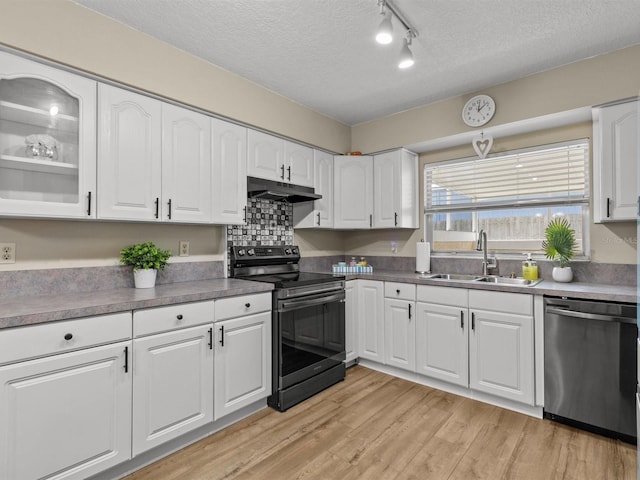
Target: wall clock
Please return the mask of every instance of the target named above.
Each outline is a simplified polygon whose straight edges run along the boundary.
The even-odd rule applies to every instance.
[[[486,124],[491,120],[495,113],[495,102],[492,97],[482,94],[473,97],[466,102],[462,112],[462,118],[465,123],[466,124],[472,127],[478,127]]]

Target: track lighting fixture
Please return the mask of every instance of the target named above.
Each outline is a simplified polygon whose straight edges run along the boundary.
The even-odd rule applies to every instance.
[[[384,16],[384,17],[378,28],[376,39],[377,43],[385,45],[391,43],[393,40],[393,36],[391,18],[391,12],[381,12]],[[384,9],[383,5],[380,10]]]
[[[398,68],[403,69],[409,68],[409,67],[413,66],[415,62],[411,51],[409,48],[412,38],[410,34],[408,34],[403,41],[403,45],[400,52],[399,60],[398,64]]]
[[[391,2],[391,0],[378,0],[378,5],[380,8],[380,14],[384,17],[378,28],[376,36],[376,41],[381,44],[390,44],[393,40],[393,35],[391,17],[395,16],[405,29],[405,36],[400,53],[398,67],[402,69],[408,68],[414,65],[414,59],[410,48],[413,38],[418,37],[418,32]]]

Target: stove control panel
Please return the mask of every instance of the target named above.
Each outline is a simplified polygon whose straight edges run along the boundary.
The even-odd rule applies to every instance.
[[[294,257],[299,256],[299,249],[295,246],[257,246],[253,247],[239,246],[232,248],[232,255],[237,258],[256,257],[271,258]]]

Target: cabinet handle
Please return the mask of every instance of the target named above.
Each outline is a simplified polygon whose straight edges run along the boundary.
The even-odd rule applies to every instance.
[[[155,218],[158,219],[159,217],[159,200],[158,196],[155,200]]]
[[[473,312],[471,313],[472,323],[472,330],[475,330],[475,313]]]
[[[74,336],[70,333],[68,333],[64,335],[64,339],[67,341],[70,341],[73,337]]]
[[[321,215],[319,211],[317,214],[317,226],[320,226],[321,222]],[[640,196],[639,198],[639,203],[640,201]],[[640,208],[639,206],[639,210],[640,212]]]
[[[125,359],[124,368],[124,372],[127,373],[128,373],[129,366],[129,362],[128,351],[129,347],[127,346],[125,346],[124,351]]]
[[[412,317],[411,309],[412,305],[410,303],[408,306],[408,315],[409,321]]]
[[[209,340],[208,345],[211,351],[212,349],[213,351],[213,328],[211,328],[208,330],[209,336]]]
[[[92,193],[90,190],[88,193],[88,202],[87,215],[90,216],[91,216],[92,202]]]
[[[168,218],[170,221],[172,214],[172,201],[170,198],[168,201]]]
[[[461,329],[464,329],[464,312],[462,309],[460,312],[460,325]]]
[[[396,292],[398,296],[400,293],[400,289],[397,289]]]
[[[287,178],[289,182],[291,179],[291,166],[288,166],[287,168],[288,174],[288,178]]]
[[[638,211],[637,216],[640,216],[640,197],[639,195],[637,202],[638,207]]]
[[[610,216],[610,199],[611,198],[607,197],[606,212],[606,217],[609,218]]]
[[[219,330],[221,335],[219,342],[222,347],[224,347],[224,326],[222,325]]]
[[[283,165],[285,164],[281,165],[281,179],[284,180],[285,176],[284,172],[285,170],[285,166]]]
[[[183,319],[183,315],[182,314],[178,314],[176,318],[178,319],[176,320],[181,320]]]
[[[245,206],[244,208],[243,206],[244,214],[244,222],[245,224],[249,223],[247,221],[247,206]]]
[[[245,307],[248,308],[252,307],[251,306],[251,304],[249,303],[245,303]]]
[[[370,214],[370,229],[372,226],[372,214]]]
[[[396,228],[398,225],[398,215],[396,211],[394,214],[394,221]]]

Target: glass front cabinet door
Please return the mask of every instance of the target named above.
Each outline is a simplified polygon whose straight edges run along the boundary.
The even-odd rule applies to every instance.
[[[25,59],[5,52],[0,52],[0,216],[76,218],[95,218],[96,160],[96,82],[92,80]]]

